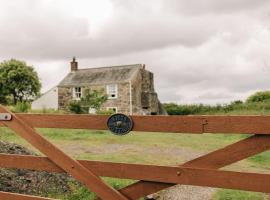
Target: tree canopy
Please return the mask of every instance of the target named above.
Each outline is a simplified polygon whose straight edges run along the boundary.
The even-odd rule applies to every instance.
[[[7,97],[11,97],[14,104],[15,104],[19,101],[20,102],[26,101],[35,97],[39,94],[41,88],[41,84],[39,80],[37,72],[36,72],[32,66],[27,66],[26,62],[14,59],[10,59],[12,60],[5,61],[1,63],[0,64],[0,102],[3,103],[7,103]]]
[[[108,99],[107,95],[106,95],[101,92],[96,90],[90,91],[89,89],[85,89],[84,91],[85,95],[81,98],[82,104],[84,106],[96,109],[96,110],[100,110],[102,104]]]
[[[69,102],[69,110],[74,113],[78,114],[85,113],[89,113],[89,108],[92,108],[99,112],[103,103],[108,99],[107,95],[102,93],[102,91],[95,90],[91,90],[86,88],[85,90],[84,88],[84,96],[79,100],[73,100]]]
[[[255,103],[266,102],[270,102],[270,91],[259,91],[261,92],[256,92],[256,93],[248,97],[246,101],[248,103]]]

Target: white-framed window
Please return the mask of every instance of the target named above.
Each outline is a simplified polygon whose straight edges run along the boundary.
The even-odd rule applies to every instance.
[[[118,94],[118,89],[117,84],[109,84],[111,85],[107,85],[107,94],[109,99],[113,99],[117,98]]]
[[[115,113],[119,112],[118,111],[117,107],[107,107],[106,110],[111,111],[113,111]]]
[[[73,90],[73,98],[77,100],[80,100],[82,96],[82,88],[80,87],[74,87]]]

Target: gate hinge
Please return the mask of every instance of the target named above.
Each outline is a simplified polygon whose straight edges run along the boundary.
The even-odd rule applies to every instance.
[[[12,119],[12,115],[8,113],[0,113],[0,121],[10,121]]]

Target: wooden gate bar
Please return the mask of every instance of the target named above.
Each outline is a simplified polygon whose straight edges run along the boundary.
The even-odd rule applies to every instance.
[[[108,130],[107,125],[107,121],[110,116],[102,115],[56,115],[22,114],[17,114],[22,120],[26,121],[34,127],[39,128],[61,128],[84,129]],[[177,132],[198,133],[202,133],[203,129],[203,124],[204,120],[200,117],[196,117],[162,116],[131,116],[134,122],[134,131],[159,132]]]
[[[126,164],[122,163],[112,163],[93,161],[80,161],[86,167],[93,170],[97,174],[101,176],[120,178],[139,180],[155,181],[157,182],[179,184],[206,186],[217,187],[246,190],[260,192],[270,192],[270,175],[268,174],[247,173],[215,170],[184,167],[157,166],[153,165]],[[16,165],[20,168],[25,168],[25,163],[23,167],[20,166],[19,162],[26,158],[31,158],[31,160],[26,160],[23,162],[29,161],[48,160],[44,162],[51,163],[47,158],[39,158],[35,160],[35,156],[13,156],[13,162],[17,163]],[[59,171],[56,165],[55,170],[51,167],[48,168],[49,170]],[[35,169],[35,167],[31,167],[31,165],[27,166],[31,169]],[[19,158],[18,160],[14,160],[15,157]],[[9,155],[4,155],[7,157]]]
[[[164,132],[187,133],[232,133],[255,134],[270,134],[270,116],[131,116],[134,122],[134,131],[153,132]],[[86,129],[107,130],[106,122],[107,123],[108,116],[104,115],[70,115],[48,114],[15,114],[21,119],[33,127],[38,128],[56,128],[79,129]]]
[[[1,154],[0,152],[0,167],[3,168],[10,168],[25,169],[38,171],[57,172],[62,172],[60,173],[66,172],[60,167],[59,167],[47,157],[36,156],[26,155],[6,154]],[[88,164],[88,162],[96,162],[94,161],[85,161],[87,163],[84,163],[84,161],[77,160],[79,162],[86,167],[92,164]],[[96,171],[93,165],[88,168],[93,167],[91,170]],[[100,175],[96,173],[95,171],[96,175]]]
[[[18,194],[14,193],[2,192],[0,190],[0,199],[3,200],[54,200],[50,198],[41,197],[26,195]]]
[[[255,135],[248,138],[242,140],[210,153],[190,161],[180,166],[193,167],[207,168],[212,169],[216,169],[224,167],[233,163],[265,151],[270,149],[270,135]],[[166,188],[173,186],[173,184],[159,183],[150,182],[144,181],[140,181],[119,190],[124,194],[131,199],[137,199],[159,191]]]
[[[41,152],[48,156],[48,158],[68,173],[85,185],[94,192],[104,199],[119,200],[126,200],[128,199],[119,192],[108,185],[97,176],[90,170],[86,168],[78,162],[70,157],[35,131],[34,129],[25,122],[20,119],[15,115],[11,113],[6,109],[2,106],[0,106],[0,112],[4,113],[8,113],[12,114],[12,121],[2,121],[2,123],[14,131],[29,142],[31,144]]]
[[[191,167],[195,166],[198,168],[207,168],[216,169],[221,168],[239,161],[244,159],[258,154],[268,150],[270,149],[270,135],[254,135],[227,146],[221,149],[211,152],[204,156],[202,156],[187,162],[181,166]]]

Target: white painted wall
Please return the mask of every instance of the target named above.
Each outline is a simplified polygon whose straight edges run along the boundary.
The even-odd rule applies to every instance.
[[[32,109],[45,109],[43,108],[49,109],[53,109],[57,110],[58,108],[58,89],[56,86],[45,93],[39,98],[32,102]]]

